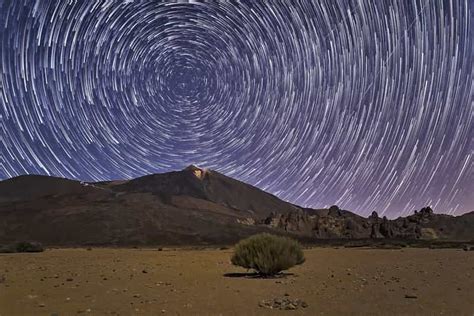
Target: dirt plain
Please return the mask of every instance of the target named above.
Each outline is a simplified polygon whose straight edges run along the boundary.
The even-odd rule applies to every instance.
[[[474,315],[474,252],[455,249],[415,249],[315,248],[305,250],[306,263],[290,270],[290,274],[282,278],[264,279],[245,276],[245,270],[230,265],[231,250],[149,249],[78,248],[74,249],[51,249],[39,254],[0,254],[0,315],[216,315],[461,315]],[[300,299],[307,303],[308,307],[295,310],[279,310],[260,306],[263,300],[271,300],[277,298]]]

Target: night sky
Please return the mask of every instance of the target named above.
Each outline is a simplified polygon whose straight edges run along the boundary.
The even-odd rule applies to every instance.
[[[249,183],[303,206],[322,207],[335,204],[363,215],[376,211],[390,217],[407,214],[429,204],[437,212],[460,214],[474,210],[474,0],[300,1],[196,2],[162,3],[158,1],[0,0],[0,179],[26,174],[45,174],[89,181],[138,177],[147,174],[181,169],[192,163],[215,170]]]

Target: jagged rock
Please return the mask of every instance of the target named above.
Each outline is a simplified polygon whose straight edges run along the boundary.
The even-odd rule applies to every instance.
[[[271,213],[268,217],[263,220],[263,224],[273,228],[276,228],[284,230],[288,232],[310,231],[313,225],[309,215],[300,210],[294,211],[283,214]]]
[[[335,216],[342,216],[342,213],[340,208],[336,205],[332,205],[329,209],[329,214]]]
[[[352,219],[348,218],[346,221],[346,230],[352,231],[357,229],[357,227],[355,223]]]
[[[378,213],[375,211],[373,211],[370,216],[369,219],[376,220],[380,219],[379,218]]]
[[[393,228],[391,222],[384,216],[380,225],[380,229],[379,230],[382,235],[386,238],[393,238],[394,236]]]
[[[420,238],[422,234],[421,228],[420,226],[416,226],[415,229],[415,238]]]
[[[378,233],[378,225],[376,224],[372,224],[371,229],[370,238],[374,239],[379,237],[377,231]]]
[[[386,217],[380,218],[375,211],[367,219],[347,211],[338,209],[334,206],[331,211],[327,209],[304,209],[283,213],[274,212],[264,219],[255,221],[255,226],[264,225],[273,229],[278,229],[290,233],[312,238],[323,239],[333,238],[338,239],[405,239],[412,240],[419,239],[428,240],[452,238],[453,232],[452,227],[461,223],[457,218],[449,215],[434,214],[431,208],[424,208],[416,214],[391,220]],[[474,213],[465,215],[467,226],[474,218]],[[466,239],[472,238],[468,232]],[[465,229],[459,231],[465,232]]]
[[[433,215],[433,210],[429,207],[425,207],[420,210],[420,214],[423,216],[429,216]]]

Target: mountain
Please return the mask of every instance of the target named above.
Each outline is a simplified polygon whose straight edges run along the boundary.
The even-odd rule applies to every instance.
[[[394,220],[380,219],[376,213],[367,219],[334,206],[328,209],[315,209],[303,208],[284,201],[255,187],[228,177],[213,170],[204,169],[192,165],[180,171],[149,175],[131,180],[112,181],[89,183],[54,177],[31,175],[17,177],[0,182],[0,243],[10,243],[22,240],[34,240],[50,245],[143,245],[228,244],[255,233],[265,231],[289,235],[307,240],[328,239],[391,238],[469,240],[474,239],[474,212],[457,217],[435,214],[429,209],[424,209],[411,216]]]
[[[181,171],[150,175],[135,179],[114,187],[115,191],[127,193],[133,192],[150,193],[164,197],[179,196],[188,196],[197,199],[209,201],[233,210],[240,214],[246,214],[260,216],[264,216],[269,214],[273,211],[282,212],[287,212],[299,209],[291,204],[281,200],[275,196],[270,194],[255,187],[226,176],[212,170],[202,169],[192,165]]]

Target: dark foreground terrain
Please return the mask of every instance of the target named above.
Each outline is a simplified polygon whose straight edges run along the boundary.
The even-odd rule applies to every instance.
[[[46,245],[66,246],[89,245],[99,246],[188,245],[200,245],[233,244],[244,237],[263,231],[288,235],[310,243],[326,240],[372,240],[377,243],[381,240],[474,241],[474,212],[455,217],[436,213],[427,206],[412,215],[391,220],[379,215],[375,212],[366,218],[334,206],[327,209],[313,209],[291,204],[257,188],[214,171],[190,166],[180,171],[150,175],[130,180],[90,183],[51,177],[30,175],[17,177],[0,182],[0,246],[22,241],[36,241]]]
[[[56,249],[34,254],[0,254],[0,315],[243,315],[339,315],[343,314],[374,315],[474,315],[474,252],[451,249],[408,249],[396,250],[356,248],[314,248],[305,251],[307,261],[302,265],[291,269],[286,277],[274,279],[262,279],[245,277],[245,270],[233,266],[229,263],[232,250],[204,250],[108,249],[94,248],[90,249]],[[299,306],[296,310],[277,310],[268,308],[269,302],[301,300],[306,307]]]

